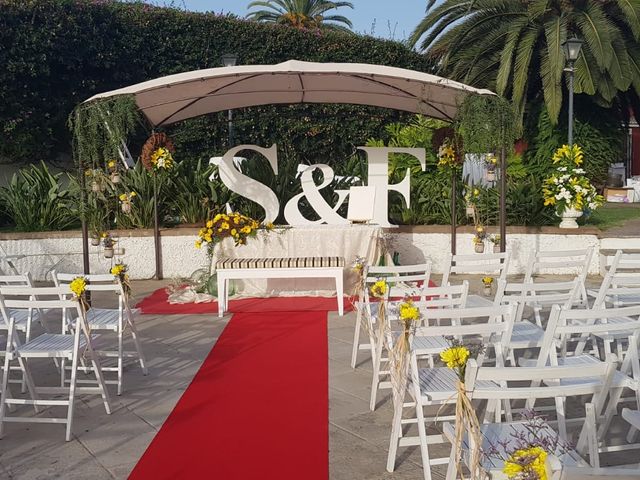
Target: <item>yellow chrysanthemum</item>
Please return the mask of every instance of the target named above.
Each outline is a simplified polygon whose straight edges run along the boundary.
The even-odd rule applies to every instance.
[[[223,229],[221,230],[228,230],[230,226],[229,223],[225,222],[223,222],[220,227]]]
[[[119,200],[123,202],[128,199],[126,194],[120,194],[119,196]]]
[[[503,472],[509,478],[515,478],[524,472],[534,472],[539,480],[548,480],[546,464],[546,460],[548,453],[541,447],[537,446],[518,450],[511,455],[509,459],[505,461]]]
[[[117,163],[113,160],[112,160],[108,162],[108,168],[112,168],[111,169],[115,168],[116,164]]]
[[[486,276],[482,278],[482,281],[485,286],[491,286],[494,280],[492,277]]]
[[[213,220],[214,223],[219,221],[222,217],[221,214],[216,214],[216,215]]]
[[[370,288],[370,292],[372,296],[380,298],[384,297],[385,294],[387,290],[387,286],[385,281],[384,280],[380,280],[376,282]]]
[[[443,362],[446,363],[447,367],[453,369],[458,369],[465,366],[470,354],[469,350],[464,346],[455,346],[447,349],[440,353],[440,357]]]
[[[202,247],[202,240],[196,240],[195,242],[195,246],[198,250],[199,249]]]
[[[244,226],[241,230],[242,233],[247,234],[251,233],[251,227],[249,226]]]
[[[81,297],[84,293],[85,292],[87,283],[84,277],[76,277],[70,284],[69,286],[71,291],[75,294],[76,297]]]
[[[213,227],[214,222],[211,220],[210,220],[206,222],[206,227],[209,228],[209,229]]]
[[[415,307],[412,301],[408,300],[399,305],[399,313],[400,319],[405,320],[409,320],[414,321],[418,320],[420,316],[419,309]]]
[[[111,269],[111,274],[115,276],[119,276],[120,275],[125,271],[126,267],[124,264],[115,264]]]

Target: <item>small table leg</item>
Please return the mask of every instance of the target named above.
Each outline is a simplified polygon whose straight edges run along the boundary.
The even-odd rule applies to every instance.
[[[336,285],[337,297],[339,317],[344,315],[344,303],[343,280],[343,275],[342,270],[336,274],[335,280],[336,278]]]
[[[224,287],[226,282],[220,273],[218,273],[217,280],[218,307],[218,315],[221,319],[223,316],[225,308],[226,296],[225,288]]]

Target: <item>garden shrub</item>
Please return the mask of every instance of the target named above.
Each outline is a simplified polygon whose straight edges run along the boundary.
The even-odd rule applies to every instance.
[[[237,53],[241,64],[273,64],[292,59],[322,62],[355,62],[381,64],[426,71],[431,68],[428,60],[400,43],[371,37],[331,32],[303,31],[285,26],[265,24],[209,13],[198,13],[151,6],[142,2],[126,3],[116,1],[64,0],[0,0],[0,44],[7,47],[0,49],[0,99],[0,129],[5,139],[0,146],[0,156],[16,161],[53,158],[59,153],[69,151],[69,135],[65,120],[74,107],[92,95],[161,76],[186,71],[220,66],[220,55],[231,52]],[[301,158],[339,160],[350,155],[354,146],[363,145],[368,137],[380,135],[383,125],[405,117],[401,112],[376,108],[340,105],[256,106],[235,111],[236,140],[265,146],[287,138]],[[178,124],[167,129],[175,139],[179,154],[184,158],[207,161],[210,155],[226,150],[228,134],[225,112]]]

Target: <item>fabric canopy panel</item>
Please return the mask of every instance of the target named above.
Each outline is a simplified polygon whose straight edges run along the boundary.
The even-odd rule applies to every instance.
[[[459,105],[468,94],[495,95],[492,91],[478,89],[447,79],[416,71],[379,65],[340,63],[314,63],[291,60],[277,65],[258,65],[215,68],[182,73],[159,78],[92,97],[86,102],[118,95],[129,94],[134,95],[137,105],[153,126],[167,125],[183,120],[207,114],[231,109],[270,104],[331,103],[369,105],[417,113],[444,120],[452,120],[455,116]]]

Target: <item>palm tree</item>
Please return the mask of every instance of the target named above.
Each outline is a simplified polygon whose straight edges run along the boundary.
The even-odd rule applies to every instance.
[[[307,29],[323,28],[350,32],[353,25],[349,19],[340,15],[326,15],[327,11],[343,7],[353,8],[353,4],[348,1],[306,0],[267,0],[263,1],[252,1],[247,8],[264,7],[263,9],[251,12],[247,15],[248,19],[266,22],[279,23]]]
[[[521,117],[527,100],[538,97],[540,90],[552,121],[557,124],[563,96],[562,82],[565,65],[562,44],[568,38],[575,36],[585,40],[580,56],[575,65],[575,92],[591,95],[597,103],[607,106],[619,101],[637,105],[640,91],[640,1],[633,0],[445,0],[441,3],[429,0],[425,17],[411,35],[410,42],[414,47],[421,40],[420,47],[437,62],[443,74],[470,84],[494,89],[500,94],[511,98]]]

